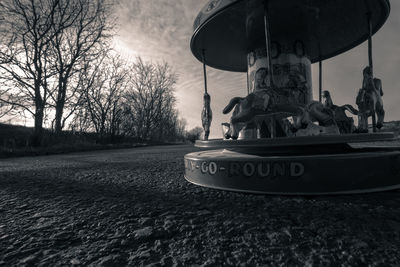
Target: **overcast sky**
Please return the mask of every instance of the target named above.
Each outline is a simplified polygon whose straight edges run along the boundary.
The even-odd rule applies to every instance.
[[[122,0],[117,11],[120,27],[119,36],[115,39],[115,44],[120,51],[128,57],[140,56],[147,60],[168,62],[179,75],[179,80],[176,86],[176,95],[181,116],[187,120],[189,129],[201,125],[202,98],[204,91],[202,65],[191,53],[189,45],[192,34],[192,27],[195,17],[208,0]],[[386,113],[385,121],[400,120],[400,91],[400,2],[391,0],[392,7],[390,17],[384,26],[374,37],[374,75],[383,80],[384,102]],[[340,105],[349,103],[355,105],[355,98],[362,81],[362,68],[368,64],[366,43],[346,53],[324,62],[324,75],[323,90],[330,90],[335,103]],[[211,137],[221,138],[221,123],[229,120],[229,115],[222,115],[222,110],[232,96],[245,96],[247,92],[245,74],[226,72],[208,68],[209,91],[212,101],[213,119],[211,133]],[[318,76],[317,65],[313,64],[313,75],[314,99],[318,99]]]

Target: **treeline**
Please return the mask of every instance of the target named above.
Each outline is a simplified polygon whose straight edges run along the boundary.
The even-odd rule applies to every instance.
[[[140,57],[133,60],[127,60],[113,50],[110,45],[115,34],[115,22],[112,1],[98,0],[1,0],[0,5],[0,116],[34,118],[33,145],[41,145],[44,127],[50,128],[58,136],[65,130],[76,132],[96,132],[100,139],[109,139],[118,136],[127,136],[144,140],[172,141],[185,139],[185,121],[180,118],[175,106],[174,88],[178,77],[167,63],[153,63],[143,61]]]

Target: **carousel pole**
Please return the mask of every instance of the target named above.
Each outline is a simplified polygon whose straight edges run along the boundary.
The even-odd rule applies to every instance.
[[[270,87],[274,85],[273,78],[273,72],[271,58],[271,49],[270,30],[269,19],[268,6],[269,0],[264,0],[264,27],[266,42],[266,51],[268,59],[268,63],[267,61],[268,66],[267,71],[268,71],[268,75],[270,78],[267,84]]]
[[[321,48],[320,40],[320,36],[318,33],[318,42],[319,58],[319,102],[322,102],[322,86],[323,78],[322,65]]]
[[[322,61],[320,58],[319,63],[319,102],[322,102]]]
[[[268,87],[272,87],[274,86],[273,77],[273,72],[271,56],[271,43],[270,34],[269,15],[268,8],[269,0],[264,0],[264,29],[266,41],[266,51],[268,60],[267,63],[268,64],[267,71],[267,76],[271,79],[267,80],[267,85]],[[276,122],[274,117],[272,116],[270,120],[269,126],[270,138],[275,138],[276,136]]]
[[[250,93],[251,87],[250,89],[249,68],[249,64],[250,60],[248,54],[246,58],[247,64],[246,74],[247,88],[247,95],[251,94]],[[246,46],[248,51],[249,49],[248,45],[249,43],[249,31],[248,26],[246,21]],[[248,2],[246,5],[246,12],[248,7]]]
[[[207,85],[207,73],[206,69],[205,56],[205,51],[203,48],[202,53],[202,57],[203,67],[204,83],[205,94],[208,94]]]
[[[248,71],[246,72],[247,84],[247,90],[248,96],[250,94],[250,90],[249,79]]]
[[[373,63],[372,46],[372,24],[371,13],[369,9],[368,8],[367,14],[368,32],[368,55],[369,65],[371,72],[372,77],[374,76],[373,73]]]
[[[319,102],[322,102],[322,80],[323,76],[322,72],[322,68],[321,43],[321,37],[320,39],[321,34],[320,27],[318,27],[316,36],[318,41],[318,46],[319,64]],[[317,7],[315,17],[317,25],[320,25],[320,11]]]
[[[368,36],[368,59],[370,71],[371,78],[373,79],[374,75],[373,68],[373,64],[372,45],[372,33],[373,35],[372,28],[372,17],[370,7],[367,1],[366,0],[367,12],[367,16]],[[372,115],[372,124],[373,132],[375,132],[377,131],[376,122],[375,111]]]
[[[202,118],[202,124],[204,131],[204,140],[208,140],[210,132],[210,127],[212,120],[212,112],[210,104],[211,99],[209,93],[208,95],[207,82],[206,62],[205,59],[205,51],[203,48],[202,53],[203,68],[204,80],[204,86],[205,92],[203,97],[204,101],[204,104],[201,116]]]

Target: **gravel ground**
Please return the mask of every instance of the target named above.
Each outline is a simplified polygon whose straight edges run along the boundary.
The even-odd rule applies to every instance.
[[[400,191],[353,196],[304,198],[255,195],[227,192],[197,187],[185,181],[183,177],[183,154],[197,150],[189,146],[163,146],[28,158],[0,160],[0,266],[21,265],[53,266],[68,265],[116,266],[125,265],[183,266],[194,265],[212,266],[216,265],[271,266],[288,265],[343,265],[400,266]]]

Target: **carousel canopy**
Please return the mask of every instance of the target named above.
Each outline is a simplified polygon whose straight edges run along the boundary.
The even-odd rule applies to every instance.
[[[335,56],[353,48],[368,39],[368,26],[367,13],[371,14],[372,33],[377,32],[383,25],[389,16],[390,10],[389,0],[269,0],[268,8],[271,42],[279,47],[279,51],[287,49],[292,44],[301,42],[306,54],[313,63],[322,60]],[[191,40],[191,49],[196,58],[202,61],[202,51],[205,50],[206,64],[215,68],[230,71],[247,72],[247,55],[250,50],[265,45],[263,0],[211,0],[202,10],[197,17],[194,24],[194,33]],[[253,13],[251,24],[248,18],[249,13]]]

